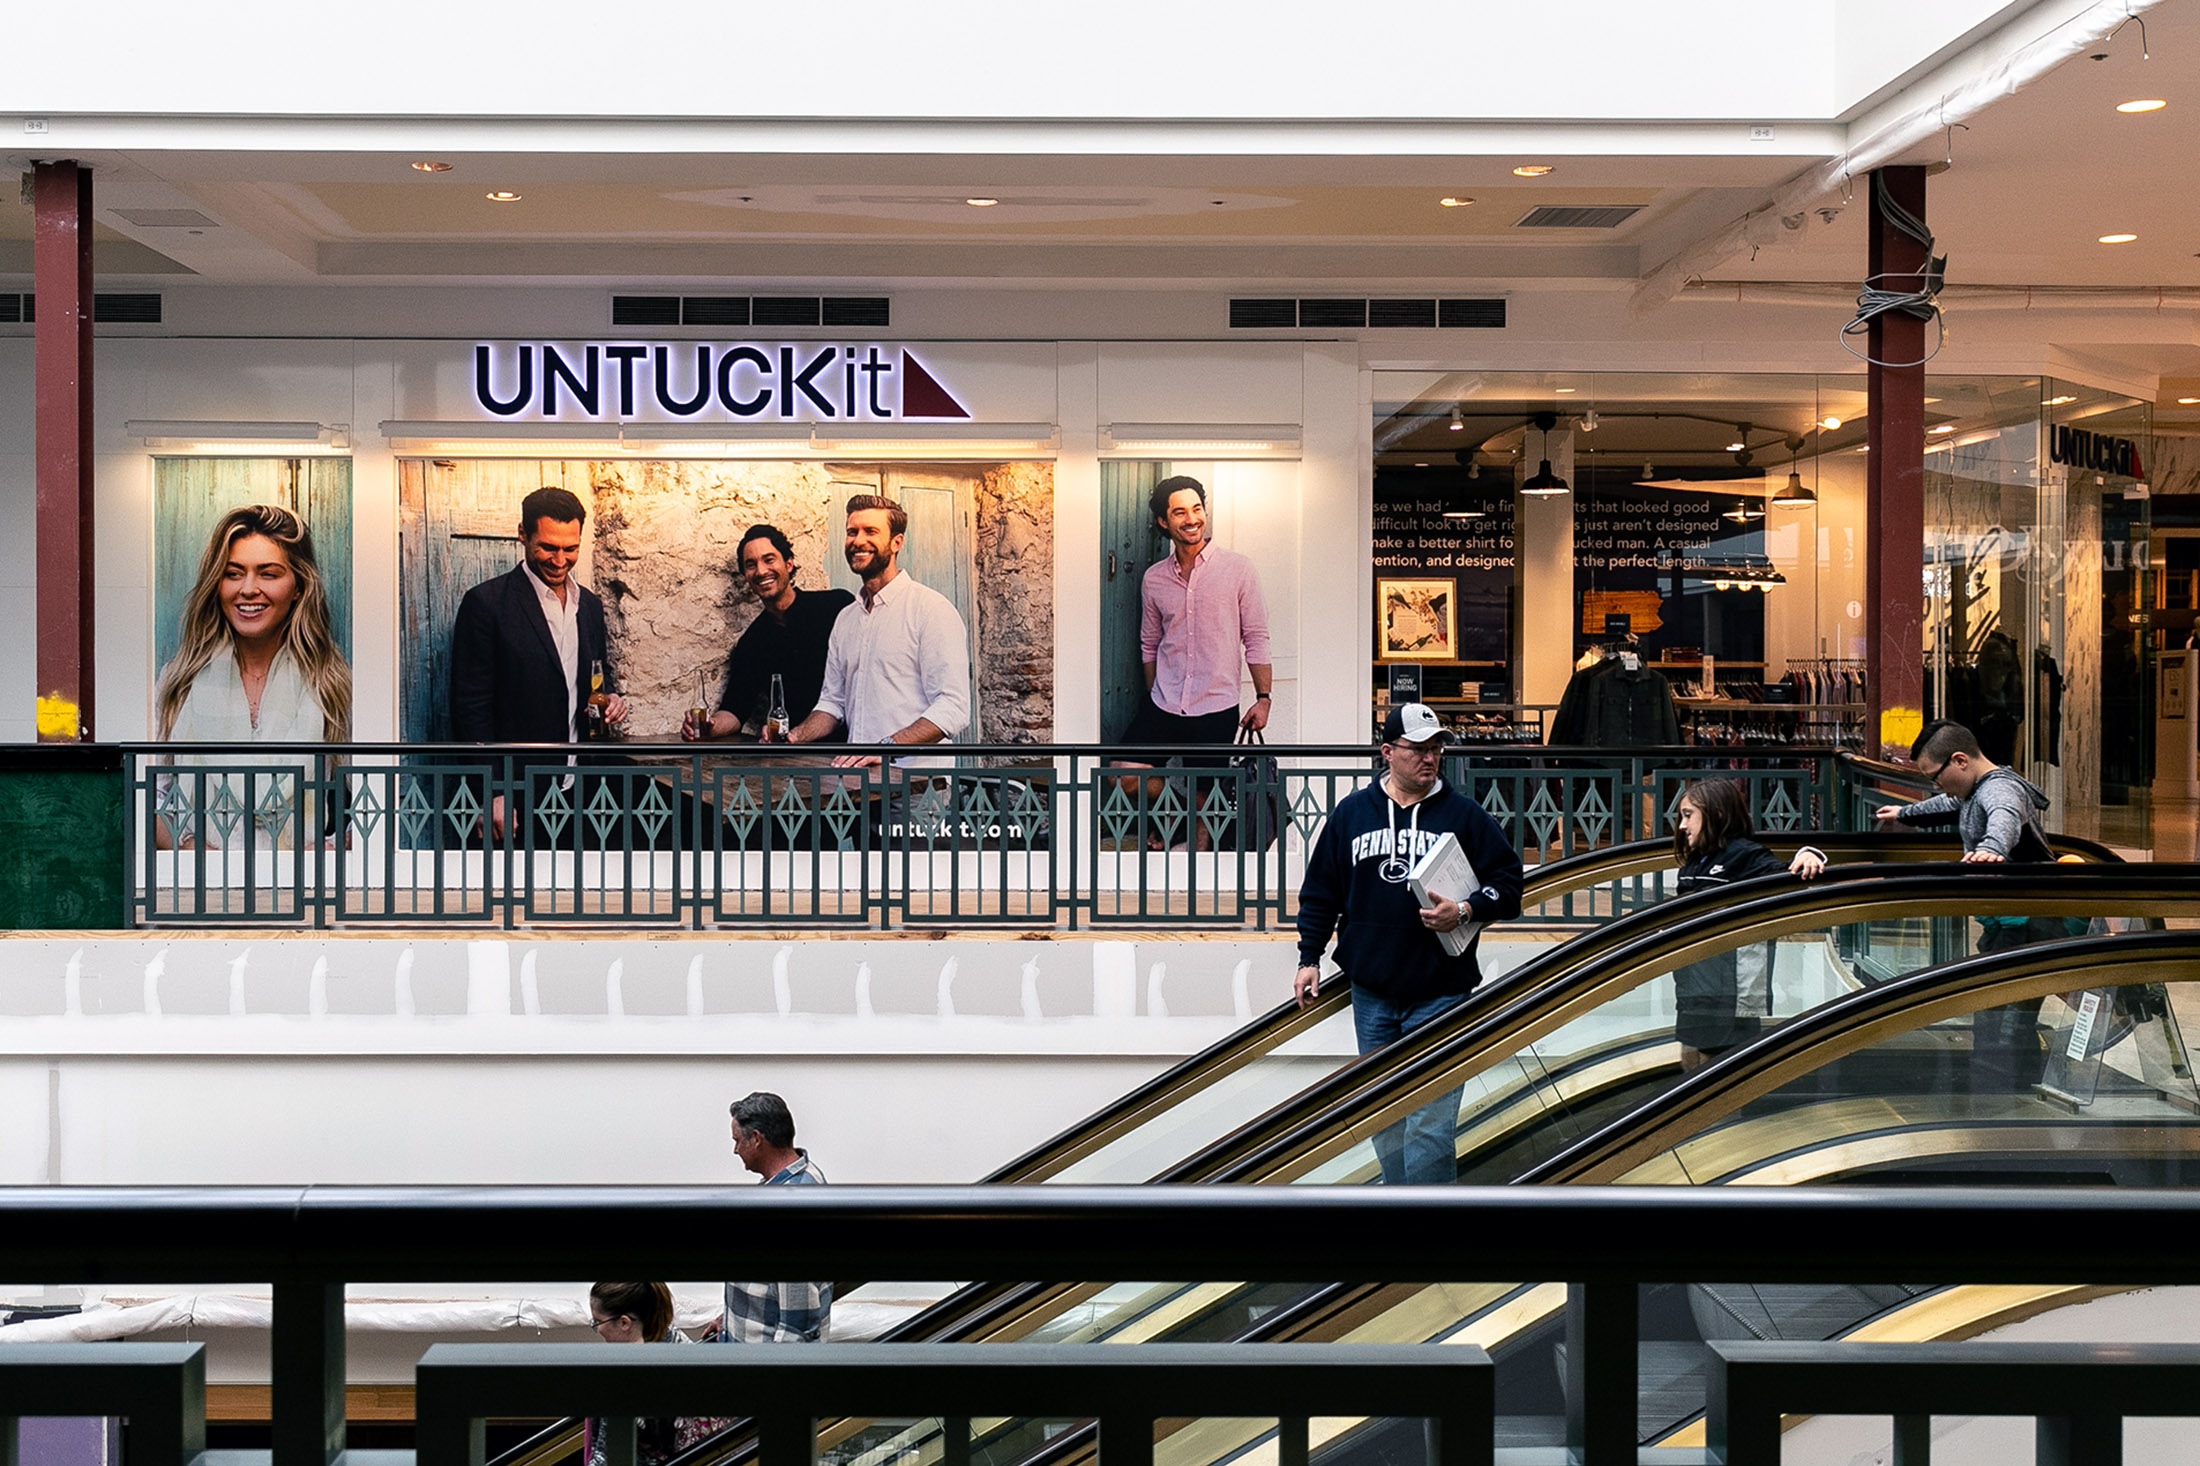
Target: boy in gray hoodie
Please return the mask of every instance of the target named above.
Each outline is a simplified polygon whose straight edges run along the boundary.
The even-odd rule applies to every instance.
[[[1942,792],[1910,805],[1884,805],[1874,812],[1879,819],[1915,826],[1957,824],[1967,863],[2053,862],[2054,853],[2037,821],[2050,804],[2047,796],[2020,775],[1987,759],[1971,729],[1943,719],[1927,725],[1910,752],[1918,769]],[[2044,1057],[2035,1025],[2041,1000],[2035,999],[1974,1015],[1973,1070],[1989,1077],[1988,1087],[2027,1089],[2039,1078]],[[2060,918],[1982,917],[1978,952],[1988,954],[2066,935]]]

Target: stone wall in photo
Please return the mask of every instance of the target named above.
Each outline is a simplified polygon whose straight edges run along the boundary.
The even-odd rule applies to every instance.
[[[978,724],[965,741],[1040,742],[1051,740],[1053,721],[1052,465],[854,465],[811,462],[601,461],[588,464],[593,501],[591,585],[604,597],[612,653],[630,708],[629,739],[674,740],[682,714],[702,687],[713,707],[720,695],[727,652],[759,612],[738,574],[735,555],[743,531],[758,521],[778,525],[794,547],[798,587],[821,590],[841,554],[842,505],[851,494],[883,492],[895,498],[909,486],[952,489],[969,508],[972,534],[957,554],[970,553]]]

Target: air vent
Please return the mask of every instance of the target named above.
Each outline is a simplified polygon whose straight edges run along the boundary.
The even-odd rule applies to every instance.
[[[1297,326],[1298,302],[1294,299],[1232,299],[1229,304],[1229,326],[1234,329],[1289,329]]]
[[[1636,205],[1586,206],[1543,206],[1532,210],[1517,223],[1519,228],[1610,229],[1616,227],[1641,211],[1642,206]]]
[[[1295,301],[1287,299],[1231,299],[1228,323],[1235,329],[1324,328],[1328,329],[1379,328],[1401,329],[1438,328],[1502,328],[1507,324],[1505,299],[1386,299],[1364,300],[1331,298]]]
[[[216,221],[193,209],[117,209],[113,211],[115,216],[136,227],[143,228],[188,228],[203,229],[220,227]]]
[[[163,320],[162,297],[156,293],[119,293],[115,294],[95,294],[93,320],[97,323],[159,324]]]
[[[29,310],[31,297],[14,293],[0,293],[0,324],[20,324],[32,319]]]
[[[1302,299],[1299,303],[1299,325],[1304,328],[1361,328],[1367,326],[1368,302],[1364,299]]]
[[[855,297],[839,298],[827,297],[822,300],[822,324],[829,327],[870,327],[883,328],[890,325],[890,299],[885,297]]]
[[[613,295],[611,306],[611,321],[614,326],[667,326],[680,324],[681,301],[677,296],[625,296]]]
[[[1442,328],[1466,328],[1503,329],[1507,324],[1507,301],[1503,298],[1471,299],[1445,299],[1438,302],[1438,325]]]
[[[1368,326],[1376,328],[1433,328],[1437,323],[1437,305],[1433,299],[1378,299],[1368,301]]]
[[[776,297],[760,296],[753,299],[752,321],[755,326],[817,326],[820,320],[821,300],[814,297]]]
[[[751,303],[749,297],[683,297],[680,301],[680,322],[690,326],[745,326],[750,323]]]

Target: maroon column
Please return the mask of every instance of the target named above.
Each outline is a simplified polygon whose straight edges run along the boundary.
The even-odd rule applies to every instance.
[[[36,665],[39,741],[71,741],[91,735],[94,689],[94,553],[91,437],[93,418],[93,361],[92,176],[72,160],[35,164],[34,195],[36,537]]]
[[[1897,311],[1875,316],[1868,330],[1867,409],[1869,456],[1865,526],[1866,560],[1865,631],[1868,706],[1864,750],[1867,755],[1905,758],[1923,722],[1923,544],[1924,358],[1931,324]],[[1893,202],[1921,223],[1925,217],[1925,168],[1907,165],[1877,170],[1871,195],[1868,271],[1872,287],[1896,292],[1921,289],[1928,247],[1894,226],[1883,204],[1878,185],[1882,179]]]

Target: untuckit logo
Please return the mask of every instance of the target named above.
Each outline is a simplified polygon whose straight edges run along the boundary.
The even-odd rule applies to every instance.
[[[506,418],[537,417],[544,420],[641,419],[706,420],[720,416],[743,420],[838,421],[967,420],[972,414],[905,348],[818,343],[530,344],[475,346],[473,379],[476,402],[488,414]]]

